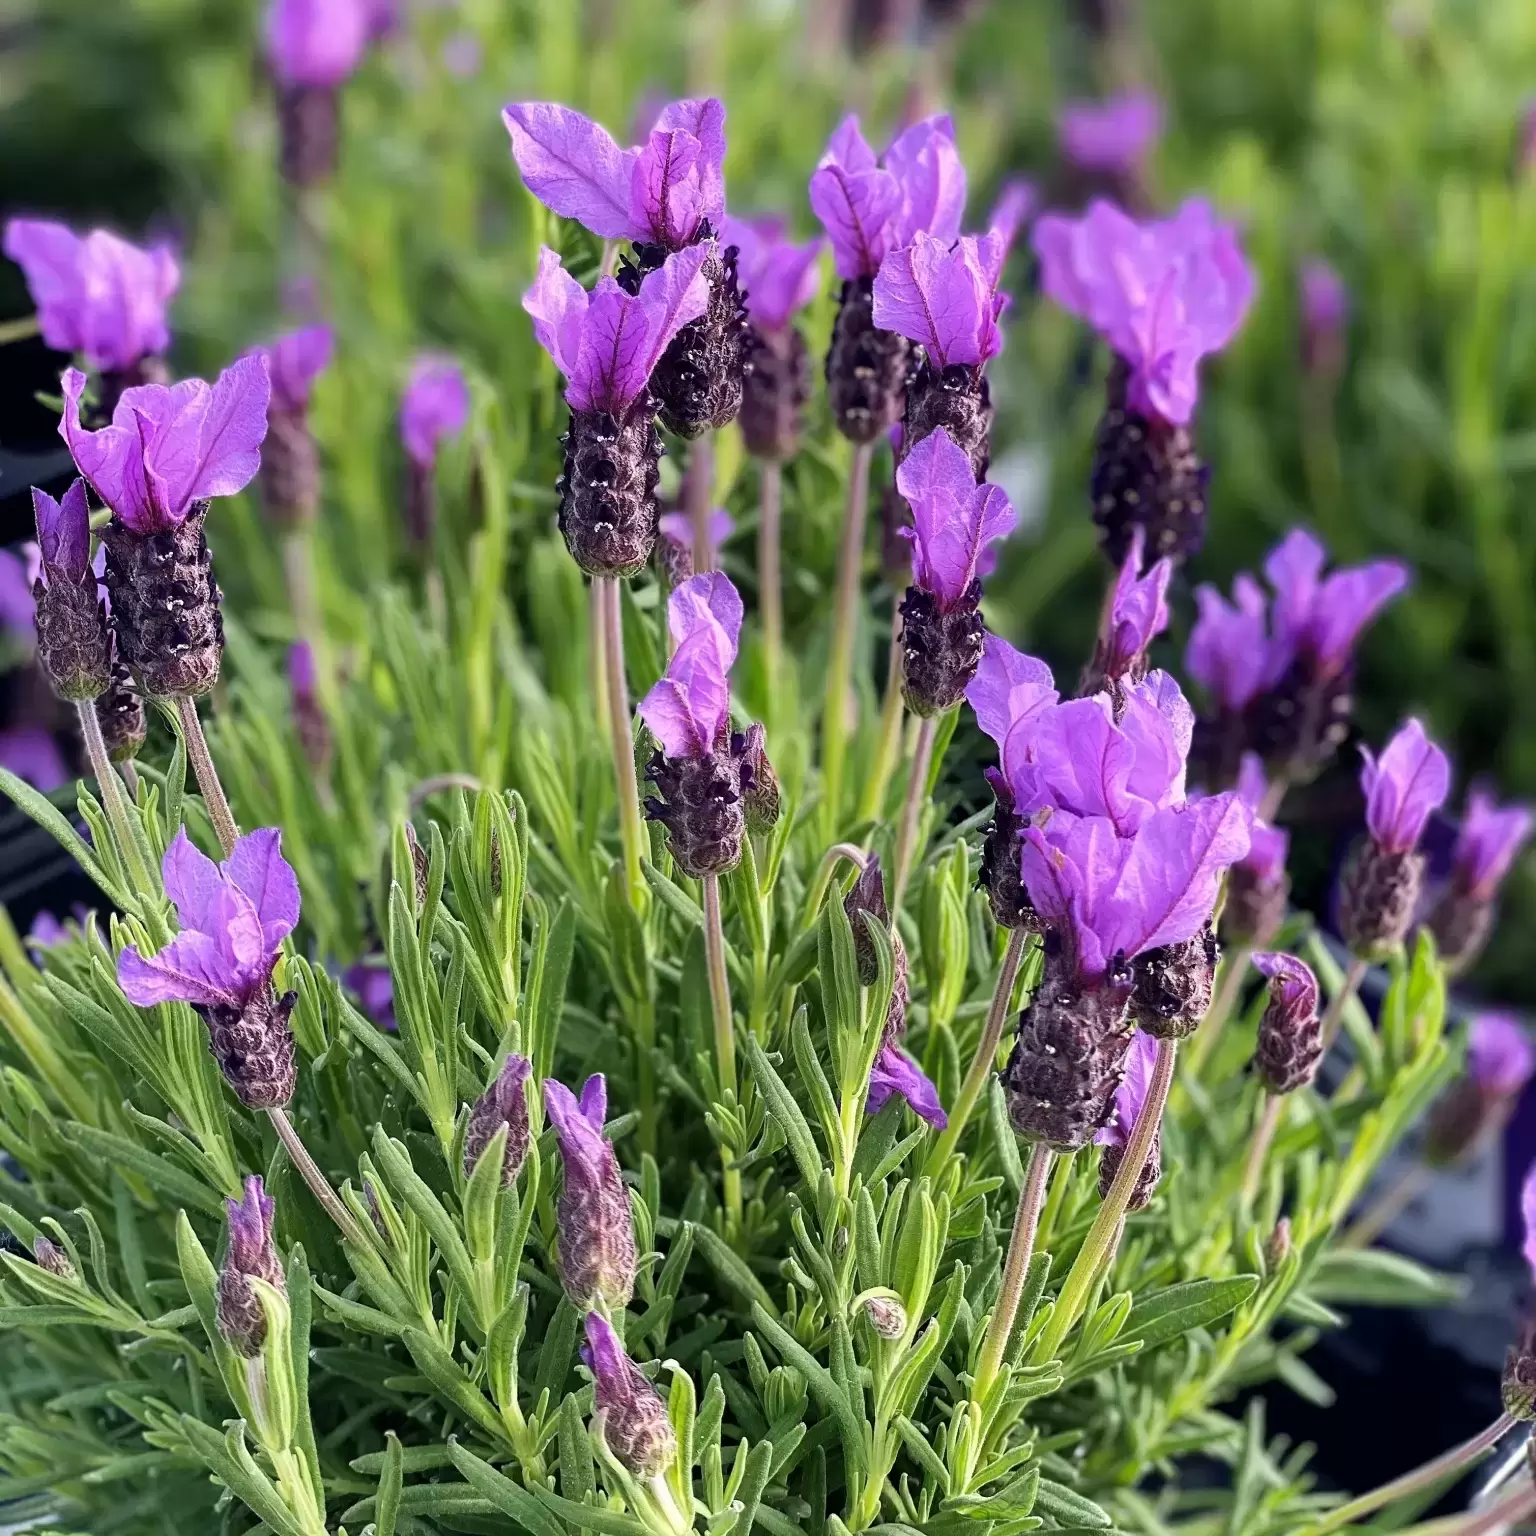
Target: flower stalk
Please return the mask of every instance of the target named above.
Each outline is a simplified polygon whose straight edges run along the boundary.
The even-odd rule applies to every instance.
[[[737,1089],[734,1024],[725,957],[725,948],[718,874],[707,874],[702,878],[706,961],[711,1003],[717,1074],[722,1096],[734,1099]],[[726,1153],[723,1180],[726,1209],[732,1226],[739,1226],[742,1214],[741,1173],[730,1165],[730,1156]]]
[[[1050,1148],[1038,1142],[1032,1146],[1004,1264],[998,1298],[988,1323],[971,1390],[972,1401],[984,1401],[1000,1372],[1017,1317],[1018,1310],[1033,1253],[1046,1184],[1054,1156]]]
[[[103,805],[132,887],[136,893],[147,898],[153,897],[156,889],[148,847],[128,810],[122,784],[108,756],[96,710],[95,699],[76,702],[76,709],[89,761],[97,779]]]
[[[759,604],[763,635],[768,702],[774,717],[770,724],[777,724],[782,670],[783,633],[781,554],[782,466],[777,458],[765,458],[760,462],[759,483],[758,574]]]
[[[1245,1162],[1241,1194],[1243,1209],[1250,1208],[1257,1196],[1261,1184],[1268,1152],[1283,1115],[1285,1099],[1279,1094],[1266,1094],[1264,1104],[1250,1140]]]
[[[362,1250],[368,1249],[369,1243],[361,1228],[342,1202],[306,1148],[284,1107],[273,1107],[266,1110],[267,1117],[294,1166],[322,1208],[331,1219],[347,1242]]]
[[[641,862],[644,837],[635,768],[631,718],[628,702],[623,642],[621,597],[616,576],[594,576],[601,616],[608,725],[624,863],[631,902],[637,911],[643,910],[646,890]]]
[[[849,695],[857,627],[872,445],[863,442],[854,447],[850,468],[835,595],[833,625],[822,717],[823,824],[826,837],[834,837],[841,823],[841,804],[849,719]]]
[[[938,723],[938,717],[926,716],[920,719],[913,751],[896,848],[892,902],[893,913],[900,910],[915,853],[923,805],[926,799],[933,751]]]
[[[231,855],[240,836],[238,826],[224,791],[201,724],[195,698],[180,695],[176,700],[177,712],[191,764],[217,837],[226,858]]]

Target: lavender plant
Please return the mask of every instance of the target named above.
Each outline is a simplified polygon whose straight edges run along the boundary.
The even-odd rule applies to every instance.
[[[96,431],[82,425],[87,374],[65,374],[62,432],[83,479],[59,502],[39,496],[38,651],[50,683],[76,705],[92,769],[71,818],[8,772],[1,786],[78,860],[102,902],[33,956],[0,920],[0,1221],[16,1240],[0,1257],[0,1494],[36,1529],[441,1532],[1010,1536],[1032,1530],[1328,1532],[1447,1483],[1533,1410],[1533,1339],[1518,1339],[1489,1431],[1398,1483],[1349,1498],[1311,1483],[1306,1452],[1266,1433],[1259,1389],[1327,1393],[1303,1357],[1353,1298],[1445,1298],[1454,1285],[1368,1246],[1350,1220],[1374,1172],[1458,1077],[1437,937],[1460,962],[1480,941],[1530,818],[1477,797],[1448,886],[1423,893],[1419,842],[1451,767],[1415,720],[1364,766],[1369,835],[1341,880],[1347,969],[1287,895],[1284,791],[1333,748],[1356,636],[1406,574],[1386,562],[1321,579],[1322,546],[1293,533],[1269,567],[1275,607],[1245,578],[1234,610],[1206,592],[1187,667],[1213,701],[1205,723],[1150,653],[1181,599],[1172,582],[1222,498],[1194,447],[1199,362],[1234,336],[1254,290],[1235,232],[1201,204],[1147,223],[1109,206],[1035,226],[1047,293],[1096,326],[1115,350],[1088,507],[1110,560],[1098,633],[1076,697],[989,626],[982,561],[1015,512],[985,474],[1010,216],[962,237],[965,175],[949,120],[930,116],[876,157],[850,120],[809,182],[844,290],[809,335],[828,342],[826,404],[809,398],[795,316],[820,258],[726,217],[724,105],[692,99],[667,106],[633,151],[563,106],[507,107],[516,163],[534,196],[614,249],[603,253],[546,215],[523,306],[549,359],[494,382],[441,357],[416,365],[398,411],[406,482],[393,502],[410,569],[342,603],[288,570],[286,616],[225,609],[209,554],[260,462],[273,534],[325,524],[331,468],[352,450],[317,378],[332,338],[306,329],[201,381],[125,387]],[[313,192],[336,173],[339,93],[363,46],[352,15],[323,63],[300,0],[286,0],[272,23],[289,183]],[[883,712],[875,698],[864,528],[870,468],[898,423],[892,468],[913,555]],[[740,559],[698,450],[743,404],[743,433],[764,466],[758,564]],[[824,614],[784,613],[777,537],[786,478],[799,517],[841,510]],[[997,746],[993,810],[962,820],[942,771],[963,710]],[[115,655],[167,726],[126,773],[102,736]],[[1474,1043],[1471,1083],[1481,1125],[1508,1101],[1515,1052]],[[661,421],[691,447],[680,526],[663,526]],[[820,716],[799,709],[795,674],[828,674]],[[1378,1021],[1357,996],[1368,964],[1386,968]],[[127,367],[74,332],[69,343],[95,373]],[[336,316],[332,372],[347,374],[348,328]],[[103,603],[89,555],[93,525],[106,551]]]

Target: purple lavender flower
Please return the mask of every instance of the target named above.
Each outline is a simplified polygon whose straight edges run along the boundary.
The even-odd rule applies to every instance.
[[[606,1081],[601,1073],[587,1078],[579,1101],[565,1086],[550,1078],[544,1081],[545,1108],[555,1128],[566,1172],[557,1207],[560,1275],[568,1297],[577,1306],[590,1308],[599,1302],[611,1310],[623,1310],[633,1293],[637,1257],[630,1205],[613,1148],[601,1133],[606,1114]]]
[[[0,732],[0,765],[46,795],[68,783],[70,775],[58,746],[50,732],[39,725],[19,725]]]
[[[1070,161],[1080,169],[1118,174],[1137,173],[1162,132],[1163,114],[1160,100],[1151,92],[1128,92],[1101,102],[1080,101],[1067,104],[1058,118],[1058,133],[1062,149]]]
[[[1235,580],[1231,605],[1213,585],[1203,584],[1195,590],[1199,617],[1191,631],[1185,654],[1185,666],[1190,675],[1206,690],[1221,711],[1239,716],[1263,687],[1269,655],[1266,597],[1256,581],[1245,572]]]
[[[947,1115],[939,1099],[937,1088],[914,1059],[895,1040],[883,1044],[877,1055],[870,1074],[866,1105],[867,1113],[878,1114],[893,1095],[902,1097],[914,1113],[936,1129],[944,1130],[948,1123]]]
[[[71,367],[61,377],[66,405],[59,429],[79,469],[111,511],[118,525],[140,536],[166,532],[185,523],[199,501],[238,493],[256,474],[266,429],[270,387],[265,357],[251,355],[235,361],[212,386],[196,378],[172,386],[142,385],[123,391],[110,426],[91,432],[81,426],[79,407],[86,376]]]
[[[1467,1073],[1433,1105],[1426,1128],[1424,1156],[1431,1165],[1447,1166],[1461,1162],[1507,1123],[1536,1066],[1536,1051],[1523,1024],[1515,1015],[1499,1012],[1485,1012],[1473,1015],[1468,1029]]]
[[[1492,929],[1497,892],[1533,827],[1532,809],[1522,805],[1499,807],[1488,792],[1475,787],[1469,794],[1453,853],[1450,876],[1436,893],[1424,920],[1434,935],[1442,962],[1456,975],[1468,968],[1478,958]]]
[[[946,242],[919,229],[911,243],[887,254],[874,281],[873,323],[922,345],[928,360],[940,369],[956,365],[980,366],[996,356],[1002,345],[997,320],[1007,300],[996,292],[1007,247],[1005,237],[998,232]]]
[[[100,228],[82,238],[61,224],[15,217],[6,223],[3,252],[23,268],[46,343],[53,350],[81,355],[89,370],[130,374],[144,358],[164,351],[170,342],[165,312],[180,283],[180,270],[171,249],[162,245],[143,250]]]
[[[1037,204],[1038,193],[1034,183],[1022,178],[1011,178],[1003,186],[987,218],[986,227],[988,232],[1001,235],[1007,248],[1011,247],[1018,233],[1028,221]]]
[[[111,676],[112,640],[90,557],[89,509],[84,480],[75,479],[60,502],[36,487],[32,493],[38,540],[38,576],[33,588],[39,666],[58,697],[75,702],[95,699],[106,690]]]
[[[514,1053],[508,1056],[497,1076],[472,1107],[466,1128],[463,1155],[463,1169],[466,1179],[472,1175],[478,1162],[502,1126],[507,1129],[507,1137],[502,1164],[501,1183],[505,1188],[513,1185],[527,1156],[530,1143],[530,1120],[525,1088],[533,1067],[528,1058]]]
[[[667,1470],[676,1459],[678,1448],[674,1430],[660,1394],[628,1356],[611,1324],[599,1312],[589,1312],[585,1320],[586,1344],[581,1351],[582,1362],[594,1375],[595,1422],[605,1446],[625,1469],[640,1478],[655,1478]]]
[[[1314,257],[1302,264],[1298,284],[1301,319],[1301,353],[1303,369],[1313,377],[1336,378],[1343,369],[1345,333],[1349,309],[1348,292],[1339,274],[1324,260]]]
[[[41,909],[35,915],[25,939],[27,949],[34,954],[69,941],[71,937],[69,931],[54,913]]]
[[[1226,898],[1221,913],[1221,935],[1226,941],[1249,949],[1265,947],[1272,942],[1285,917],[1290,885],[1287,873],[1289,833],[1259,818],[1269,792],[1261,758],[1252,752],[1243,755],[1236,792],[1253,814],[1249,852],[1229,870]]]
[[[242,1200],[225,1200],[229,1243],[218,1281],[216,1318],[219,1331],[226,1342],[242,1356],[253,1357],[259,1353],[268,1331],[266,1313],[251,1281],[256,1278],[286,1293],[286,1283],[282,1262],[273,1240],[275,1203],[265,1192],[261,1176],[247,1176]]]
[[[1270,997],[1259,1027],[1254,1063],[1257,1074],[1270,1094],[1290,1093],[1312,1081],[1326,1048],[1318,1015],[1319,989],[1315,974],[1302,960],[1282,952],[1259,952],[1252,957],[1256,969],[1269,980]]]
[[[553,103],[528,102],[507,105],[502,114],[518,167],[529,190],[553,212],[576,221],[601,238],[657,244],[668,251],[678,251],[698,240],[706,222],[717,229],[724,213],[725,108],[717,99],[675,101],[660,112],[644,146],[623,151],[605,129],[573,110]]]
[[[1108,1121],[1094,1134],[1093,1141],[1106,1148],[1100,1160],[1099,1180],[1101,1196],[1106,1196],[1119,1170],[1123,1154],[1142,1112],[1150,1086],[1159,1043],[1151,1034],[1139,1029],[1133,1033],[1123,1059],[1123,1075],[1114,1095]],[[1131,1212],[1142,1209],[1148,1204],[1161,1176],[1161,1129],[1159,1125],[1127,1207]]]
[[[1134,413],[1177,426],[1189,424],[1198,396],[1199,359],[1226,346],[1242,324],[1255,293],[1255,278],[1240,250],[1234,228],[1218,220],[1207,202],[1188,200],[1171,219],[1138,223],[1110,202],[1095,200],[1081,219],[1048,214],[1036,222],[1032,243],[1041,262],[1041,284],[1052,299],[1094,326],[1129,368],[1126,402]]]
[[[34,641],[35,605],[32,590],[34,577],[28,566],[33,562],[9,549],[0,549],[0,630],[10,634],[24,647],[30,649]],[[32,556],[37,546],[27,545],[27,555]],[[40,573],[40,559],[35,562]]]
[[[679,587],[694,575],[693,524],[689,513],[669,512],[658,518],[657,557],[669,590]],[[718,568],[721,548],[734,532],[734,519],[724,509],[715,509],[708,514],[707,533],[711,567]]]
[[[330,724],[318,694],[314,655],[311,645],[303,639],[290,645],[287,660],[295,731],[307,760],[316,770],[323,771],[330,760],[333,745]]]
[[[253,1109],[286,1105],[295,1083],[294,1042],[287,1022],[297,995],[275,996],[271,982],[281,943],[298,922],[300,902],[297,878],[280,853],[280,831],[269,827],[240,837],[229,859],[218,866],[195,848],[182,827],[165,855],[162,868],[166,894],[175,905],[181,933],[155,955],[143,957],[136,946],[125,947],[118,960],[118,981],[128,999],[143,1008],[170,1001],[192,1004],[208,1024],[214,1056],[242,1103]]]
[[[821,282],[817,262],[825,243],[821,238],[798,244],[786,238],[784,219],[771,215],[751,219],[723,218],[719,232],[722,245],[737,247],[737,269],[749,317],[760,332],[781,332],[799,311],[815,297]]]
[[[1412,717],[1396,733],[1378,759],[1364,746],[1361,785],[1365,794],[1367,826],[1374,842],[1387,853],[1404,854],[1416,849],[1431,814],[1443,804],[1449,789],[1450,765],[1445,753],[1428,738],[1420,721]]]
[[[271,0],[266,17],[266,42],[268,59],[275,76],[283,85],[335,88],[348,78],[359,65],[372,34],[374,17],[367,0]]]
[[[459,80],[472,79],[480,73],[484,60],[484,50],[479,38],[472,32],[460,29],[444,40],[440,53],[440,59],[445,70]]]
[[[259,349],[266,356],[271,389],[270,414],[303,414],[308,410],[312,383],[330,363],[334,348],[334,333],[328,325],[311,325],[282,335]]]
[[[1105,626],[1106,633],[1100,636],[1082,689],[1086,693],[1128,681],[1138,681],[1146,675],[1151,640],[1168,627],[1169,613],[1166,596],[1173,573],[1173,561],[1166,557],[1154,563],[1146,575],[1141,575],[1146,531],[1139,526],[1133,529],[1131,547],[1117,577]]]
[[[342,978],[345,986],[355,994],[363,1013],[381,1029],[394,1034],[398,1028],[393,1006],[392,976],[384,956],[380,954],[365,957],[347,969]]]
[[[959,237],[966,192],[966,175],[955,145],[953,122],[947,114],[930,117],[907,128],[879,159],[862,135],[857,115],[849,115],[834,133],[809,185],[810,204],[831,238],[838,275],[844,279],[874,278],[887,254],[911,243],[918,232],[926,232],[947,246]]]
[[[401,439],[408,454],[415,464],[428,471],[433,467],[442,441],[461,432],[468,423],[470,408],[469,389],[460,366],[452,357],[430,353],[419,355],[413,363],[401,403],[399,421]]]
[[[1536,1053],[1527,1030],[1515,1015],[1495,1011],[1486,1011],[1473,1016],[1469,1030],[1468,1072],[1486,1094],[1512,1100],[1520,1094],[1536,1069]]]

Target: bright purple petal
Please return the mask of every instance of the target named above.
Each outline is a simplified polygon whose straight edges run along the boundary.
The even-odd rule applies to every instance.
[[[1526,1173],[1521,1189],[1521,1209],[1524,1231],[1522,1251],[1534,1278],[1536,1278],[1536,1163]]]
[[[1027,759],[1030,740],[1043,711],[1055,705],[1059,697],[1048,665],[1020,652],[990,631],[984,639],[982,659],[966,694],[981,730],[997,744],[1003,776],[1011,784]]]
[[[224,884],[218,865],[195,847],[184,827],[180,827],[162,859],[162,876],[166,895],[176,908],[180,928],[209,931],[212,925],[215,898]]]
[[[875,168],[855,173],[825,161],[809,180],[809,204],[822,223],[833,246],[837,275],[847,281],[875,275],[892,244],[887,228],[901,203],[901,189],[891,173]]]
[[[723,668],[727,670],[735,663],[745,608],[735,586],[723,571],[711,571],[694,575],[675,589],[668,599],[668,627],[673,643],[681,647],[696,631],[707,630],[715,637]]]
[[[143,470],[143,446],[134,414],[119,407],[112,425],[93,432],[81,426],[79,406],[86,384],[86,375],[70,367],[61,377],[65,406],[59,429],[79,470],[114,514],[128,527],[147,534],[159,526],[151,507]]]
[[[83,582],[89,567],[90,552],[89,508],[83,479],[75,479],[59,502],[38,488],[33,488],[32,495],[39,550],[46,584],[50,570],[70,582]]]
[[[1162,108],[1157,96],[1145,91],[1120,95],[1103,102],[1073,102],[1062,111],[1057,127],[1065,156],[1081,169],[1123,174],[1137,169],[1162,132]]]
[[[1149,1092],[1158,1046],[1155,1038],[1138,1029],[1132,1037],[1123,1060],[1123,1077],[1114,1097],[1110,1120],[1093,1137],[1095,1143],[1123,1148],[1128,1142]]]
[[[297,924],[300,913],[300,893],[295,873],[281,854],[281,832],[275,828],[260,828],[239,838],[223,870],[226,877],[247,896],[256,909],[266,946],[273,951]]]
[[[1456,877],[1466,891],[1477,900],[1491,901],[1533,828],[1533,811],[1525,805],[1499,806],[1486,791],[1475,788],[1469,793],[1454,856]]]
[[[1431,814],[1443,804],[1449,789],[1451,764],[1443,751],[1428,737],[1420,721],[1411,717],[1390,741],[1378,760],[1364,747],[1361,780],[1367,803],[1367,824],[1373,839],[1385,852],[1406,853],[1416,848]]]
[[[586,290],[563,268],[560,255],[546,247],[541,247],[536,281],[523,295],[522,306],[532,319],[536,338],[569,381],[577,369],[589,300]]]
[[[882,1046],[870,1073],[866,1104],[868,1114],[877,1114],[893,1095],[899,1095],[919,1117],[939,1131],[947,1128],[948,1118],[939,1099],[937,1088],[909,1054],[894,1042]]]
[[[1536,1069],[1536,1050],[1525,1027],[1514,1014],[1486,1010],[1473,1016],[1469,1027],[1468,1070],[1473,1080],[1483,1092],[1499,1098],[1512,1099],[1520,1094]]]
[[[556,214],[576,220],[602,239],[648,239],[649,227],[632,216],[630,205],[631,176],[638,152],[622,150],[607,131],[581,114],[557,104],[533,102],[508,105],[501,114],[512,140],[513,154],[528,189]]]
[[[1001,344],[997,323],[998,306],[994,292],[1001,243],[988,247],[985,261],[974,236],[964,236],[952,247],[920,231],[911,244],[893,252],[884,259],[875,281],[873,315],[876,326],[902,334],[922,345],[931,360],[941,368],[952,364],[981,365],[997,354]]]
[[[882,158],[882,166],[895,177],[901,192],[901,207],[894,221],[891,242],[893,248],[909,245],[920,231],[947,245],[959,238],[966,196],[966,174],[955,143],[953,122],[947,114],[938,114],[918,122],[899,135]]]
[[[173,1000],[213,1007],[240,1007],[244,1001],[237,975],[217,937],[197,930],[181,933],[154,956],[143,957],[134,945],[126,948],[118,959],[118,983],[129,1000],[142,1008]]]
[[[264,355],[251,355],[238,360],[221,373],[213,389],[196,448],[197,470],[187,493],[188,500],[237,494],[253,479],[260,465],[260,447],[266,435],[270,385],[267,362]]]

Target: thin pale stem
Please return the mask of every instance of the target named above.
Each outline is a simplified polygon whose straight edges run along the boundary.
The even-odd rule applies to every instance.
[[[40,317],[35,314],[0,323],[0,346],[30,338],[40,332]]]
[[[201,724],[195,699],[180,696],[176,702],[188,754],[207,809],[225,857],[231,856],[240,834],[212,758]]]
[[[137,802],[139,779],[133,760],[126,758],[116,765],[128,794],[130,801]]]
[[[82,700],[75,705],[91,769],[97,780],[103,806],[131,885],[137,894],[151,898],[156,890],[156,882],[130,815],[122,784],[109,758],[96,711],[96,700]]]
[[[710,873],[703,876],[704,924],[707,969],[712,1010],[717,1072],[722,1095],[735,1096],[737,1085],[733,1015],[727,973],[718,875]],[[740,1172],[727,1165],[724,1171],[724,1191],[728,1216],[733,1224],[739,1225],[742,1205]]]
[[[782,594],[780,562],[781,541],[782,465],[777,459],[764,459],[760,465],[759,488],[758,570],[760,614],[763,628],[765,667],[769,705],[776,719],[782,667]]]
[[[1342,985],[1331,1001],[1321,1023],[1321,1036],[1325,1052],[1331,1048],[1341,1029],[1344,1011],[1355,996],[1367,972],[1368,966],[1366,961],[1354,958]]]
[[[859,444],[853,451],[838,568],[831,646],[829,654],[822,720],[823,825],[828,838],[834,836],[841,822],[842,792],[849,719],[849,697],[858,614],[872,446]]]
[[[408,792],[407,805],[409,811],[414,812],[430,797],[447,790],[457,788],[470,793],[479,793],[482,788],[482,781],[474,775],[461,772],[446,772],[425,778],[417,782]]]
[[[1177,1043],[1174,1039],[1160,1039],[1146,1098],[1126,1146],[1116,1175],[1062,1288],[1039,1345],[1039,1358],[1043,1360],[1056,1357],[1066,1336],[1075,1321],[1104,1262],[1107,1253],[1111,1252],[1131,1197],[1143,1171],[1163,1114],[1176,1063]]]
[[[915,854],[923,804],[926,800],[929,774],[938,721],[932,717],[924,717],[920,722],[912,758],[909,777],[897,839],[891,908],[893,916],[900,910]]]
[[[1289,787],[1289,778],[1282,772],[1269,782],[1256,814],[1258,820],[1268,823],[1273,822],[1281,807]]]
[[[1414,1163],[1339,1237],[1337,1246],[1346,1249],[1367,1247],[1393,1222],[1424,1189],[1429,1179],[1429,1170],[1423,1163]]]
[[[1305,1528],[1300,1536],[1325,1536],[1395,1502],[1436,1485],[1454,1474],[1460,1474],[1491,1450],[1516,1422],[1510,1414],[1503,1413],[1478,1434],[1407,1473],[1329,1512],[1320,1520]],[[1520,1491],[1529,1497],[1533,1491],[1528,1484]],[[1461,1526],[1463,1533],[1471,1527]]]
[[[623,643],[621,601],[617,577],[602,576],[593,578],[594,585],[601,588],[602,617],[610,743],[619,813],[621,841],[631,901],[638,912],[645,901],[646,891],[641,863],[644,837],[635,769],[631,718],[628,702]]]
[[[265,1111],[294,1166],[319,1203],[338,1228],[345,1240],[362,1249],[369,1248],[368,1239],[313,1160],[284,1108],[276,1107]]]
[[[1023,928],[1013,928],[1010,934],[982,1034],[950,1114],[948,1126],[940,1134],[929,1156],[924,1172],[925,1176],[938,1180],[952,1154],[985,1085],[992,1073],[1028,936]]]
[[[1240,995],[1242,983],[1247,972],[1252,952],[1249,946],[1236,946],[1223,958],[1220,977],[1212,1003],[1191,1044],[1190,1070],[1198,1077],[1214,1051],[1222,1030],[1230,1017]]]
[[[989,1320],[971,1391],[972,1401],[984,1400],[1000,1371],[1014,1327],[1033,1252],[1046,1183],[1053,1157],[1052,1150],[1039,1143],[1034,1143],[1020,1194],[1008,1250],[1004,1263],[998,1299]]]
[[[603,585],[594,579],[588,586],[588,613],[589,681],[599,736],[607,743],[610,736],[610,715],[608,698]]]
[[[1242,1201],[1244,1208],[1251,1207],[1259,1191],[1270,1146],[1283,1114],[1286,1099],[1281,1095],[1269,1094],[1251,1137],[1245,1163],[1242,1190]]]
[[[334,685],[319,598],[312,524],[306,523],[284,535],[282,550],[284,574],[297,637],[309,645],[315,661],[317,681],[321,699],[327,706],[332,702]]]
[[[866,857],[865,851],[850,843],[837,843],[827,850],[820,863],[805,909],[802,924],[802,931],[808,930],[815,922],[832,881],[838,862],[845,860],[862,872]]]
[[[899,607],[893,615],[891,639],[879,738],[874,768],[867,781],[859,812],[860,821],[877,819],[882,811],[889,782],[897,761],[905,708],[902,686],[902,623]]]
[[[714,476],[714,445],[712,432],[705,432],[691,444],[682,490],[683,503],[692,529],[694,570],[701,573],[712,570],[715,565],[714,549],[709,534],[709,528]]]

